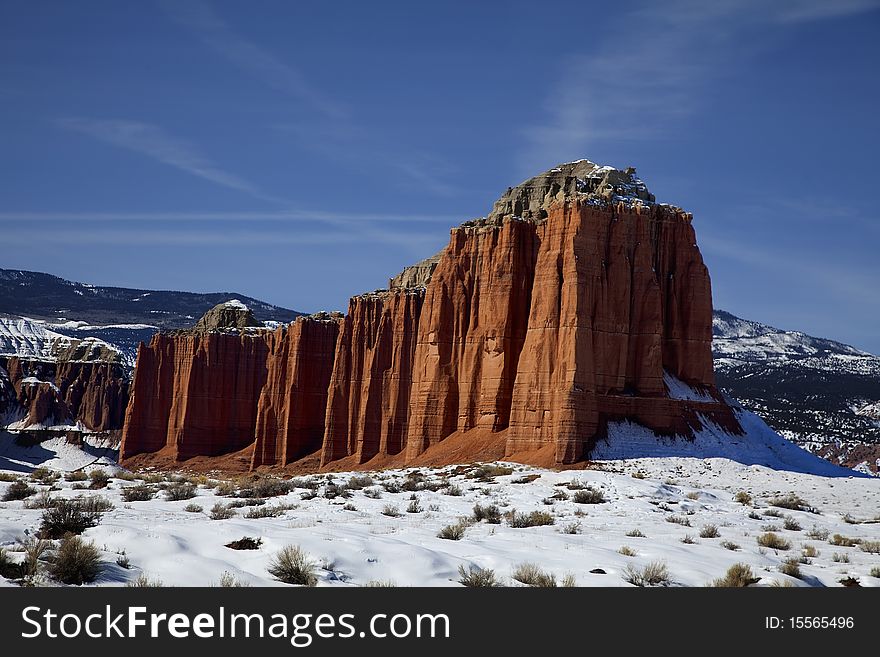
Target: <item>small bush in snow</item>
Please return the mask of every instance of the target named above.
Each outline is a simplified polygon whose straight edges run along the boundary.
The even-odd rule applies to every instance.
[[[220,576],[218,586],[222,588],[239,588],[250,587],[249,583],[239,580],[231,573],[225,570]]]
[[[786,550],[790,549],[790,542],[778,535],[772,532],[768,532],[757,536],[757,542],[760,546],[776,550]]]
[[[828,529],[821,528],[817,526],[813,526],[813,528],[806,533],[807,537],[811,539],[816,540],[824,541],[828,539],[829,533]]]
[[[573,535],[581,533],[582,526],[579,520],[575,522],[566,524],[562,528],[562,533],[567,534]]]
[[[635,529],[629,530],[626,534],[626,536],[631,537],[638,537],[643,538],[646,536],[645,535],[640,529],[636,528]]]
[[[384,506],[381,512],[383,516],[384,515],[390,517],[399,517],[402,515],[396,505],[389,504]]]
[[[299,546],[285,546],[271,561],[268,568],[268,572],[279,581],[289,584],[312,587],[317,585],[317,566]]]
[[[699,536],[702,538],[718,538],[720,534],[716,525],[712,524],[706,524],[701,530]]]
[[[31,480],[47,485],[55,482],[60,478],[60,474],[58,472],[42,466],[33,470],[30,475]]]
[[[138,484],[140,485],[128,486],[122,489],[121,493],[122,497],[125,502],[144,501],[152,500],[156,492],[155,488],[146,484]]]
[[[102,469],[94,469],[89,474],[89,478],[91,482],[90,488],[94,489],[101,489],[107,486],[111,478],[109,473]]]
[[[769,500],[770,505],[791,510],[806,511],[814,511],[814,509],[804,500],[793,492],[786,495],[775,497]]]
[[[466,523],[460,521],[460,522],[443,527],[437,534],[438,538],[449,540],[459,540],[464,537],[466,528],[467,527]]]
[[[511,576],[513,579],[529,586],[536,587],[548,588],[557,586],[556,577],[552,574],[541,570],[540,567],[532,563],[522,563],[516,567]]]
[[[494,570],[488,569],[483,569],[472,565],[467,572],[460,564],[458,571],[460,576],[459,583],[467,587],[497,587],[501,585],[496,578]]]
[[[802,576],[800,569],[798,560],[794,558],[789,558],[783,562],[783,563],[780,567],[780,572],[789,576],[800,579]]]
[[[880,566],[875,566],[871,568],[870,574],[871,576],[876,578],[880,578]]]
[[[738,551],[741,547],[739,545],[729,540],[725,540],[720,543],[721,547],[722,547],[728,550],[734,551]]]
[[[630,557],[634,557],[637,556],[637,552],[628,546],[624,545],[619,548],[618,552],[622,555]]]
[[[72,500],[59,500],[54,506],[44,511],[40,531],[40,535],[45,538],[56,539],[60,538],[67,534],[80,534],[87,529],[98,524],[100,516],[98,512],[92,511],[85,511],[80,504]]]
[[[241,538],[226,544],[225,547],[235,550],[256,550],[260,548],[262,544],[262,538],[254,538],[247,536]]]
[[[752,496],[748,493],[744,491],[740,491],[734,496],[734,501],[741,504],[745,506],[750,506],[752,503]]]
[[[369,498],[376,499],[380,499],[382,496],[382,491],[377,488],[368,488],[363,491],[365,496]]]
[[[3,501],[13,501],[22,500],[34,495],[38,490],[30,486],[22,480],[16,480],[8,486],[4,494]]]
[[[859,539],[855,539],[851,538],[838,534],[834,534],[829,541],[830,544],[836,546],[849,547],[853,547],[857,545],[860,541]]]
[[[667,516],[666,521],[671,523],[678,524],[682,526],[690,527],[691,523],[689,518],[682,516]]]
[[[458,485],[454,484],[450,484],[443,490],[444,494],[451,496],[460,496],[463,494],[462,490]]]
[[[152,580],[144,573],[140,573],[136,579],[131,581],[126,584],[126,587],[133,588],[159,588],[164,586],[163,582],[158,579]]]
[[[81,482],[87,480],[89,477],[87,473],[81,470],[75,470],[65,474],[65,480],[69,482]]]
[[[406,511],[413,514],[417,513],[421,513],[423,509],[420,505],[418,498],[410,501],[409,505],[407,507]]]
[[[210,517],[213,520],[226,520],[235,516],[237,512],[225,504],[221,503],[217,503],[211,508]]]
[[[850,563],[850,559],[848,554],[844,553],[833,553],[832,558],[833,562],[838,563]]]
[[[102,565],[99,552],[93,543],[87,543],[77,536],[67,536],[62,541],[54,556],[49,572],[54,579],[65,584],[79,585],[92,582],[98,577],[102,569]]]
[[[685,544],[695,544],[698,542],[689,534],[686,535],[686,536],[681,539],[681,542]]]
[[[802,548],[802,553],[804,557],[809,558],[814,558],[819,556],[819,551],[813,546],[808,544],[804,544]]]
[[[483,506],[478,503],[473,506],[473,517],[476,522],[484,521],[490,524],[500,524],[502,515],[497,505],[493,504],[490,504]]]
[[[203,511],[203,507],[199,505],[194,503],[190,503],[185,506],[183,510],[189,513],[200,513]]]
[[[531,527],[551,525],[555,524],[555,519],[552,514],[544,511],[533,511],[528,514],[512,511],[508,515],[508,521],[511,528],[527,528]]]
[[[194,484],[187,482],[176,482],[167,486],[165,490],[166,499],[170,501],[180,501],[192,498],[196,496],[196,487]]]
[[[94,495],[81,498],[77,501],[82,510],[89,513],[102,513],[110,511],[114,509],[114,505],[105,497],[98,495]]]
[[[712,587],[725,587],[729,588],[746,587],[758,582],[759,578],[755,576],[751,568],[746,564],[740,563],[736,563],[729,568],[725,576],[712,582]]]
[[[583,489],[577,490],[573,493],[572,499],[575,503],[582,504],[598,504],[606,502],[603,492],[600,490],[587,487]]]
[[[880,541],[876,540],[862,540],[859,544],[859,548],[863,551],[867,553],[874,554],[880,554]]]
[[[358,475],[350,477],[346,485],[349,490],[360,490],[374,485],[373,479],[369,476],[361,476]]]
[[[648,564],[640,570],[629,565],[624,573],[624,580],[638,587],[655,586],[665,586],[670,584],[670,578],[666,564],[662,562],[653,562]]]

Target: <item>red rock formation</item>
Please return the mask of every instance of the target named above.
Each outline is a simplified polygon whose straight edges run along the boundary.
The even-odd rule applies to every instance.
[[[280,328],[268,336],[267,381],[260,394],[257,410],[254,453],[252,459],[252,468],[264,465],[284,465],[320,449],[323,441],[328,390],[333,364],[340,321],[336,319],[300,318],[287,328]]]
[[[398,454],[404,447],[407,433],[416,328],[419,324],[424,295],[419,288],[364,295],[352,298],[340,332],[329,393],[326,418],[326,430],[322,454],[322,465],[352,455],[356,463],[362,463],[379,454],[390,455]]]
[[[127,408],[119,459],[124,460],[140,453],[163,450],[175,459],[182,460],[196,455],[211,456],[239,450],[254,441],[259,396],[267,379],[268,331],[252,333],[198,332],[154,335],[149,346],[140,345],[130,401]]]
[[[24,416],[25,426],[52,424],[72,424],[78,422],[88,429],[94,431],[121,430],[128,397],[128,380],[123,366],[115,362],[97,361],[50,361],[13,357],[2,357],[0,361],[0,368],[4,369],[14,392],[14,404]],[[10,408],[5,411],[14,415],[16,410]]]
[[[468,444],[476,457],[502,447],[513,458],[569,465],[585,457],[610,420],[630,418],[664,434],[689,435],[705,418],[738,432],[736,418],[715,390],[711,354],[711,293],[708,273],[697,248],[690,215],[677,208],[659,205],[635,175],[583,161],[560,166],[507,191],[488,216],[453,229],[448,248],[391,280],[391,290],[354,297],[331,348],[337,325],[304,320],[279,333],[246,329],[227,332],[188,333],[157,337],[139,352],[134,388],[126,419],[122,457],[170,448],[175,458],[233,452],[254,442],[252,466],[289,464],[319,447],[321,406],[328,381],[321,462],[324,467],[468,459]],[[664,386],[665,372],[706,393],[701,402],[672,399]],[[248,327],[245,317],[237,317],[235,327]]]

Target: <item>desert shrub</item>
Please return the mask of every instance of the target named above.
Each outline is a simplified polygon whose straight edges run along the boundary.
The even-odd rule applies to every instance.
[[[444,494],[451,496],[459,496],[463,495],[463,491],[458,485],[454,484],[450,484],[444,488]]]
[[[246,518],[251,519],[259,519],[264,518],[279,517],[289,510],[296,508],[296,505],[292,504],[276,504],[256,507],[249,510],[245,515]]]
[[[42,516],[42,521],[40,529],[40,535],[45,538],[58,539],[69,533],[77,535],[89,528],[98,524],[100,516],[98,512],[84,510],[78,502],[71,500],[59,500],[54,506],[45,510]]]
[[[783,513],[777,509],[768,509],[763,512],[764,516],[768,517],[781,518],[783,517]]]
[[[695,544],[697,543],[693,536],[689,534],[685,535],[681,540],[681,542],[685,544]]]
[[[329,483],[324,487],[323,496],[327,499],[334,499],[338,497],[349,498],[352,496],[352,492],[347,487],[333,483]]]
[[[225,504],[217,502],[212,508],[210,514],[210,518],[213,520],[226,520],[234,517],[237,513],[236,511]]]
[[[118,555],[116,559],[116,564],[126,570],[131,568],[130,559],[123,549]]]
[[[552,514],[544,511],[533,511],[527,514],[513,511],[508,514],[508,521],[511,528],[527,528],[531,527],[551,525],[555,524],[555,519]]]
[[[577,587],[577,581],[575,575],[572,573],[566,573],[561,581],[560,586],[564,588],[572,588]]]
[[[598,504],[606,502],[603,492],[601,490],[588,487],[583,489],[577,490],[573,494],[572,499],[575,503],[582,504]]]
[[[195,503],[191,503],[186,505],[182,510],[189,513],[200,513],[203,511],[203,507]]]
[[[528,586],[546,588],[557,586],[556,578],[552,573],[548,573],[540,569],[540,567],[532,563],[522,563],[516,567],[511,576],[514,580],[518,581]]]
[[[181,501],[192,498],[196,496],[196,487],[194,484],[187,482],[176,482],[167,486],[165,493],[166,499],[170,501]]]
[[[661,562],[653,562],[646,565],[640,570],[632,566],[628,566],[624,574],[624,579],[629,583],[639,587],[654,586],[665,586],[671,584],[668,569],[665,563]]]
[[[523,475],[512,480],[510,483],[515,484],[527,484],[532,482],[540,478],[541,474],[526,474],[528,475]]]
[[[796,586],[789,580],[780,581],[778,580],[774,580],[770,585],[771,588],[793,588]]]
[[[813,528],[806,533],[807,537],[811,539],[816,540],[824,541],[828,539],[829,533],[828,529],[821,528],[817,526],[813,526]]]
[[[860,542],[859,539],[855,539],[851,538],[838,534],[834,534],[829,540],[830,544],[835,546],[850,547],[854,547]]]
[[[290,584],[312,587],[317,585],[316,565],[299,546],[287,546],[274,556],[269,565],[268,572],[279,581]]]
[[[761,520],[762,516],[758,514],[754,511],[750,511],[748,515],[749,518],[755,520]]]
[[[565,534],[575,535],[576,534],[581,534],[582,526],[579,520],[575,522],[569,523],[563,526],[561,531]]]
[[[776,507],[792,510],[805,511],[814,511],[814,509],[804,500],[796,494],[792,492],[785,495],[772,498],[768,501],[769,504]]]
[[[392,580],[371,580],[364,584],[363,583],[363,587],[370,588],[394,588],[398,585]]]
[[[94,469],[89,474],[89,478],[91,482],[90,488],[94,489],[101,489],[107,486],[111,478],[109,473],[102,469]]]
[[[880,554],[880,541],[876,540],[862,540],[859,544],[859,548],[863,551],[867,553],[874,554]]]
[[[772,524],[765,524],[761,526],[761,530],[765,532],[778,532],[780,531],[780,527],[778,525]]]
[[[459,521],[458,523],[448,525],[442,528],[437,534],[438,538],[449,540],[459,540],[464,537],[467,524]]]
[[[50,490],[44,490],[35,495],[25,501],[23,507],[30,509],[45,509],[53,506],[55,502],[55,498],[52,497]]]
[[[665,519],[666,521],[674,524],[678,524],[682,526],[690,527],[691,525],[690,519],[684,516],[676,516],[667,516]]]
[[[490,524],[500,524],[502,515],[500,510],[496,504],[490,504],[483,506],[478,503],[473,506],[473,517],[476,522],[484,521]]]
[[[406,509],[407,513],[421,513],[423,509],[422,509],[418,500],[416,499],[410,501],[410,502]]]
[[[403,492],[401,485],[395,480],[390,480],[382,483],[383,488],[387,493],[394,494]]]
[[[7,483],[15,481],[20,477],[16,474],[8,472],[0,472],[0,482],[3,482]]]
[[[636,529],[629,530],[626,534],[627,537],[635,537],[644,538],[645,534],[638,528],[634,528]]]
[[[235,550],[256,550],[260,548],[262,544],[262,538],[257,538],[255,539],[249,536],[245,536],[240,539],[235,540],[225,544],[225,547]]]
[[[349,490],[359,490],[375,485],[372,477],[364,475],[362,476],[357,475],[350,477],[346,485]]]
[[[790,547],[790,542],[778,535],[772,532],[768,532],[757,536],[757,542],[760,546],[776,550],[788,550]]]
[[[10,559],[5,549],[0,546],[0,576],[9,580],[15,580],[24,577],[24,570],[21,564],[15,562]]]
[[[158,579],[152,580],[144,573],[140,573],[136,579],[131,581],[126,584],[126,587],[133,588],[159,588],[164,586],[162,581]]]
[[[76,471],[67,472],[64,477],[66,481],[71,482],[81,482],[86,480],[90,477],[88,475],[85,471],[79,470],[74,470]]]
[[[92,582],[100,575],[102,568],[100,553],[93,543],[87,543],[77,536],[65,536],[55,554],[49,570],[51,576],[56,580],[66,584],[79,585]]]
[[[30,475],[31,480],[44,484],[52,484],[60,478],[60,473],[43,466],[34,469]]]
[[[347,503],[341,508],[346,511],[357,511],[357,507],[353,504],[351,503]]]
[[[861,524],[861,522],[849,513],[845,513],[842,519],[846,524]]]
[[[241,489],[238,493],[238,497],[249,498],[265,498],[281,496],[288,494],[292,490],[290,482],[281,479],[270,477],[258,479],[250,486]]]
[[[37,489],[30,486],[23,480],[14,480],[7,488],[4,494],[3,501],[15,501],[25,499],[37,493]]]
[[[721,547],[731,551],[738,551],[740,548],[740,546],[732,541],[726,540],[720,543]]]
[[[880,578],[880,566],[875,566],[871,568],[870,574],[871,576],[876,578]]]
[[[700,493],[695,491],[694,492],[690,492],[685,495],[687,499],[695,501],[699,499],[700,495]]]
[[[238,579],[231,573],[225,570],[220,576],[218,586],[222,588],[245,588],[251,586],[247,583]]]
[[[368,488],[363,491],[365,496],[369,498],[376,499],[380,499],[382,496],[382,491],[377,488]]]
[[[758,582],[759,578],[755,576],[751,568],[747,564],[737,563],[728,568],[726,575],[722,578],[717,579],[712,582],[712,587],[724,587],[731,588],[746,587]]]
[[[780,572],[789,576],[800,579],[802,576],[800,569],[798,560],[794,558],[788,558],[780,566]]]
[[[396,505],[388,504],[383,507],[381,511],[382,515],[390,517],[399,517],[402,515]]]
[[[83,511],[93,513],[102,513],[110,511],[114,509],[113,503],[105,497],[98,495],[92,495],[84,497],[78,499],[77,502]]]
[[[740,491],[735,494],[734,501],[745,506],[750,506],[752,503],[752,496],[748,493],[744,491]]]
[[[701,530],[699,534],[700,538],[707,538],[705,539],[718,538],[720,535],[717,526],[713,524],[706,524]]]
[[[800,524],[793,518],[789,516],[785,516],[783,523],[783,528],[790,531],[800,531],[802,528]]]
[[[628,546],[624,545],[619,548],[618,553],[625,556],[632,557],[637,556],[637,552]]]
[[[838,563],[850,563],[850,559],[848,554],[844,553],[833,553],[832,558],[833,562]]]
[[[813,545],[806,544],[802,546],[802,553],[804,557],[809,558],[814,558],[819,556],[819,552]]]
[[[482,465],[469,472],[466,476],[483,482],[493,481],[495,477],[513,474],[514,470],[512,467],[491,464],[489,465]]]
[[[122,497],[125,502],[144,501],[152,500],[156,492],[155,488],[146,484],[139,484],[137,485],[124,487],[121,492]]]
[[[236,483],[232,481],[220,481],[216,487],[216,491],[215,491],[218,496],[231,496],[236,495],[238,491],[238,487]]]
[[[317,498],[317,492],[313,490],[308,490],[300,494],[300,499],[304,501],[308,501]]]
[[[464,586],[469,587],[497,587],[501,585],[496,578],[494,570],[488,569],[484,569],[474,566],[470,566],[467,572],[461,564],[458,569],[460,577],[458,581]]]
[[[266,504],[266,500],[262,498],[246,498],[242,499],[237,499],[227,504],[229,507],[235,509],[262,506]]]

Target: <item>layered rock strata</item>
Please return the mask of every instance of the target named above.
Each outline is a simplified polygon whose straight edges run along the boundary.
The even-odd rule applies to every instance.
[[[688,436],[708,420],[739,433],[735,416],[714,387],[711,352],[711,290],[709,276],[696,244],[691,215],[676,207],[658,204],[635,174],[583,161],[562,165],[508,190],[487,216],[453,228],[447,248],[390,280],[389,290],[353,297],[342,321],[299,320],[284,332],[252,330],[239,316],[231,326],[211,326],[187,335],[159,336],[139,353],[133,396],[127,415],[122,456],[171,448],[177,458],[231,452],[253,444],[252,466],[288,464],[319,451],[322,465],[415,462],[453,436],[456,459],[467,458],[467,442],[503,445],[503,453],[513,458],[566,464],[585,459],[610,420],[632,419],[662,434]],[[684,396],[671,393],[664,380],[676,380],[691,392]]]

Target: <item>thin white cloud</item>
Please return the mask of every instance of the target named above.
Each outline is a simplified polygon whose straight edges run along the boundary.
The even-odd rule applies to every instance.
[[[193,144],[169,134],[158,126],[138,121],[118,119],[64,118],[57,121],[60,126],[89,136],[95,139],[141,154],[161,163],[224,187],[245,193],[258,199],[274,203],[284,203],[285,201],[263,192],[255,185],[239,176],[220,168],[208,158],[201,154]]]
[[[307,103],[311,108],[330,118],[338,119],[346,116],[346,111],[338,104],[324,95],[311,84],[297,67],[281,60],[261,46],[243,37],[232,29],[214,10],[210,3],[199,0],[163,0],[162,5],[172,19],[191,30],[206,45],[237,67],[278,91]]]

